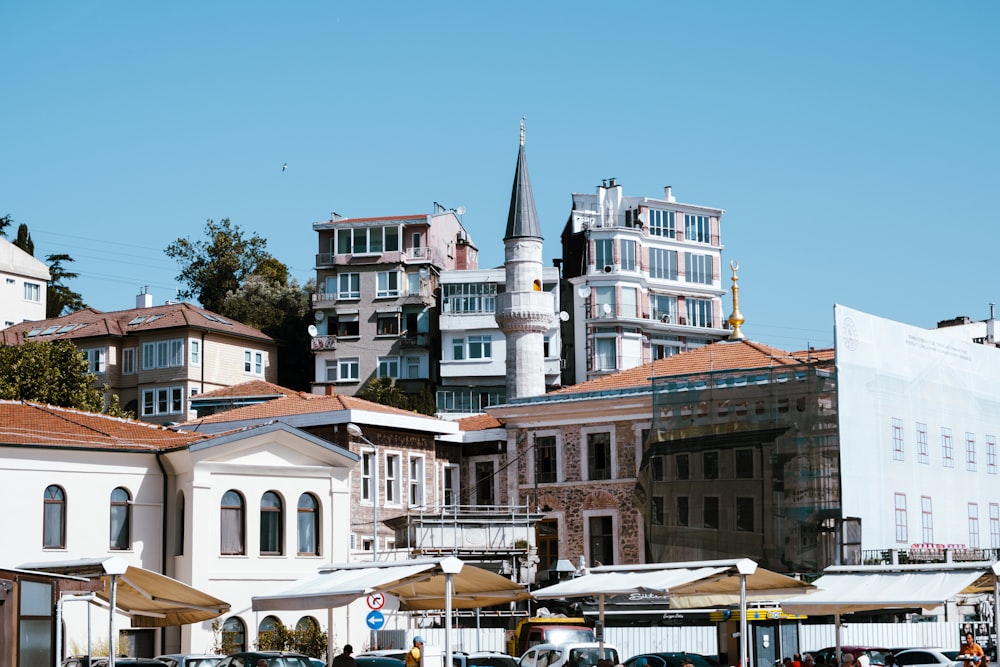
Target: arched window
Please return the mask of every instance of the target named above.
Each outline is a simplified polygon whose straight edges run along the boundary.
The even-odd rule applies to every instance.
[[[221,634],[223,653],[235,653],[247,650],[246,639],[246,630],[244,622],[238,617],[233,616],[227,619],[223,624]]]
[[[312,494],[304,493],[299,497],[297,512],[298,544],[297,549],[298,555],[319,555],[318,545],[319,537],[320,516],[318,500]]]
[[[282,545],[283,508],[281,498],[275,493],[271,491],[264,493],[261,499],[260,510],[260,554],[275,555],[283,554]]]
[[[221,555],[240,555],[245,554],[245,524],[244,501],[240,493],[234,490],[229,490],[223,495],[221,503]]]
[[[128,490],[122,487],[115,488],[111,495],[110,530],[110,550],[126,550],[131,549],[131,496]]]
[[[56,485],[51,485],[45,489],[43,515],[43,548],[65,548],[66,508],[65,494],[62,488]]]
[[[280,648],[278,642],[280,631],[284,626],[276,616],[266,616],[260,623],[258,627],[258,632],[257,647],[262,650]]]
[[[310,631],[314,632],[318,632],[320,627],[318,622],[314,617],[308,616],[302,616],[296,624],[296,631],[300,633],[305,633]]]
[[[174,555],[184,555],[185,526],[185,497],[183,491],[178,491],[175,505],[174,530]]]

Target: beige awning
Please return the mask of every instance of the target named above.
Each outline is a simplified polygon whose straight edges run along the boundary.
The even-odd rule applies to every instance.
[[[117,558],[106,558],[44,563],[22,564],[21,569],[78,576],[91,579],[100,578],[104,584],[103,589],[96,592],[97,597],[110,604],[112,576],[115,581],[115,606],[121,612],[132,617],[132,627],[155,627],[185,625],[215,618],[229,611],[230,605],[225,602],[174,579],[143,568],[129,565],[123,568],[109,567],[109,563],[122,561]],[[121,574],[107,574],[123,570]]]

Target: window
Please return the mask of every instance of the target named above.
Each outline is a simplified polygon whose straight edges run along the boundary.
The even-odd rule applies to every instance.
[[[464,339],[460,338],[452,339],[453,355],[454,360],[463,360],[465,357],[465,348]]]
[[[714,480],[719,478],[719,452],[715,451],[708,452],[704,452],[702,456],[703,460],[703,478],[707,480]]]
[[[892,418],[891,423],[892,455],[893,459],[899,461],[904,461],[904,440],[902,420],[898,418]]]
[[[711,300],[705,299],[689,298],[685,299],[686,305],[687,325],[691,326],[708,327],[713,327],[713,304]]]
[[[359,358],[346,358],[336,360],[337,368],[337,375],[336,379],[339,381],[358,381],[360,374]]]
[[[986,442],[986,447],[987,469],[988,474],[996,475],[998,467],[997,464],[997,449],[996,436],[987,434],[985,438]]]
[[[754,479],[754,458],[752,449],[747,448],[745,449],[736,449],[734,453],[735,473],[735,477],[739,479]]]
[[[106,350],[103,348],[92,348],[90,349],[82,349],[80,350],[87,362],[88,366],[87,372],[92,373],[103,373],[106,369]]]
[[[283,537],[282,533],[283,519],[283,506],[280,497],[271,490],[262,495],[260,506],[260,554],[265,555],[281,555],[283,551],[282,547]]]
[[[676,323],[677,305],[677,300],[675,296],[672,296],[654,293],[650,295],[650,303],[651,317],[665,323]]]
[[[924,464],[929,464],[929,449],[927,424],[918,422],[916,424],[916,434],[918,454],[918,462]]]
[[[675,238],[676,234],[675,221],[675,211],[649,209],[649,234],[652,236],[659,236],[669,238]]]
[[[244,373],[257,376],[263,376],[263,353],[258,351],[248,350],[244,350]]]
[[[679,496],[676,498],[677,510],[677,526],[684,527],[689,526],[689,498],[685,496]]]
[[[225,620],[222,626],[221,635],[222,645],[229,647],[235,652],[242,652],[247,648],[246,639],[246,630],[243,621],[238,617],[232,616]]]
[[[177,414],[184,412],[184,398],[183,386],[142,390],[142,416]]]
[[[372,489],[373,473],[375,461],[375,451],[362,452],[361,500],[366,502],[371,503],[373,498],[372,493]]]
[[[636,267],[636,241],[623,239],[621,242],[621,256],[620,261],[621,269],[625,271],[635,271]]]
[[[974,433],[966,432],[966,467],[967,471],[977,471],[976,452],[976,438]]]
[[[589,549],[593,566],[614,565],[614,545],[613,524],[611,516],[591,516],[588,521],[589,533]]]
[[[719,525],[719,498],[716,496],[706,496],[703,500],[703,526],[707,529],[718,529]]]
[[[338,316],[336,320],[336,332],[338,337],[347,338],[358,337],[360,334],[360,327],[359,316],[356,314],[344,314]]]
[[[270,644],[278,642],[279,633],[284,629],[284,625],[277,617],[269,615],[262,620],[258,627],[258,643],[262,644],[266,642]]]
[[[490,335],[470,335],[468,338],[468,359],[492,359],[492,339]]]
[[[990,547],[994,549],[1000,548],[1000,504],[994,503],[990,503],[989,507],[990,517]]]
[[[710,217],[704,216],[685,214],[684,224],[685,223],[684,239],[688,241],[695,241],[705,243],[711,242],[710,229]]]
[[[932,498],[928,496],[921,496],[921,536],[923,544],[934,544]]]
[[[495,494],[495,461],[476,461],[474,468],[474,479],[476,498],[476,504],[482,506],[488,506],[495,505],[497,501]]]
[[[142,369],[147,370],[162,368],[181,367],[183,363],[184,339],[167,340],[143,343],[142,350]]]
[[[650,278],[669,280],[677,280],[678,267],[677,269],[678,253],[674,250],[670,250],[654,248],[650,248],[649,253],[649,274]]]
[[[735,500],[735,530],[741,532],[754,532],[754,498],[750,497],[737,497]]]
[[[952,439],[952,432],[950,428],[945,427],[941,427],[941,437],[942,459],[944,467],[954,467],[954,457]]]
[[[337,277],[337,298],[347,300],[360,299],[360,273],[340,273]]]
[[[454,506],[459,504],[460,500],[459,492],[460,490],[459,470],[458,466],[452,465],[444,465],[442,469],[442,497],[444,506]]]
[[[399,297],[399,273],[396,271],[377,272],[377,289],[376,296],[380,298],[387,297]]]
[[[336,234],[337,254],[379,254],[385,251],[399,251],[399,226],[389,226],[387,227],[351,228],[338,229]]]
[[[600,286],[593,288],[595,309],[595,315],[598,317],[611,317],[615,315],[616,311],[615,286]]]
[[[189,364],[192,366],[201,366],[201,340],[190,340]]]
[[[425,485],[424,468],[424,457],[411,457],[409,461],[409,502],[410,506],[419,507],[424,505],[424,489]]]
[[[979,516],[977,503],[968,503],[968,529],[969,531],[968,546],[974,549],[980,547],[979,530]]]
[[[686,282],[702,284],[712,284],[713,280],[713,257],[710,255],[705,255],[690,253],[685,253],[685,276]]]
[[[400,481],[399,477],[400,467],[400,456],[396,454],[385,456],[385,478],[384,483],[385,493],[384,497],[387,504],[400,504]]]
[[[454,313],[495,313],[496,283],[456,283],[442,285],[444,297],[444,311]]]
[[[639,316],[638,311],[638,290],[633,287],[621,287],[621,303],[620,316],[630,318],[636,318]]]
[[[595,337],[595,349],[594,370],[600,371],[617,370],[617,335],[604,335]]]
[[[675,457],[675,480],[686,480],[690,479],[690,473],[689,454],[677,454]]]
[[[384,377],[399,378],[399,357],[379,357],[378,362],[378,377]]]
[[[553,483],[557,481],[556,436],[535,436],[534,444],[535,454],[534,460],[535,466],[535,483]]]
[[[895,532],[896,543],[907,543],[908,541],[906,498],[905,494],[896,493],[894,496]]]
[[[652,525],[664,525],[665,521],[665,498],[661,496],[653,496],[651,499],[650,514],[650,521]]]
[[[41,299],[41,285],[36,283],[24,282],[24,300],[31,302],[40,303]]]
[[[378,314],[376,324],[376,335],[382,336],[399,335],[400,329],[399,327],[400,321],[398,312],[391,314]]]
[[[586,435],[587,447],[587,480],[604,480],[612,478],[611,461],[611,445],[610,432],[590,433]]]
[[[665,478],[664,473],[664,461],[662,455],[655,455],[650,458],[650,472],[652,481],[664,481]]]
[[[415,356],[408,356],[403,358],[403,363],[404,377],[408,379],[415,379],[427,377],[426,373],[423,372],[421,366],[421,357]]]
[[[243,497],[236,490],[229,490],[223,495],[220,506],[221,510],[220,553],[224,555],[245,555],[245,518]]]
[[[598,239],[594,241],[594,263],[596,271],[610,271],[613,264],[613,241],[610,239]]]
[[[43,548],[49,549],[58,548],[65,548],[66,508],[66,501],[65,494],[62,488],[54,484],[45,488],[43,504]]]
[[[110,527],[111,531],[110,550],[126,550],[131,549],[131,495],[126,489],[119,487],[112,491],[110,501],[111,505],[110,514]]]

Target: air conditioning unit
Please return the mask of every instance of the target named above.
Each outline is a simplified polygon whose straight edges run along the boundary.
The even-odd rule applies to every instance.
[[[672,318],[669,314],[665,314],[660,317],[660,321],[664,323],[670,323],[672,322]]]
[[[613,266],[609,265],[605,265],[603,269],[604,273],[611,273],[613,270]]]

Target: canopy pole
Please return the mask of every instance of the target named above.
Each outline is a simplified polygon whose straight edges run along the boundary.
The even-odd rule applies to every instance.
[[[841,616],[839,611],[834,613],[835,629],[835,653],[838,666],[843,664],[843,658],[841,654]]]
[[[108,667],[114,667],[115,661],[115,616],[116,604],[117,582],[117,574],[112,573],[108,575],[110,580],[109,612]]]
[[[446,621],[445,630],[445,667],[452,667],[452,647],[451,642],[452,620],[452,603],[453,581],[453,574],[446,571],[445,578],[445,617]]]
[[[748,640],[747,635],[748,631],[747,610],[746,574],[740,573],[740,580],[740,667],[749,667]]]
[[[605,610],[605,594],[601,593],[599,597],[599,624],[600,624],[598,637],[599,645],[599,653],[598,658],[599,660],[604,659],[605,655],[604,648]]]

